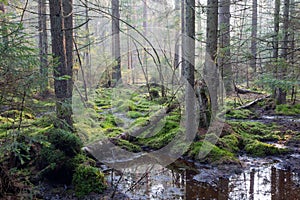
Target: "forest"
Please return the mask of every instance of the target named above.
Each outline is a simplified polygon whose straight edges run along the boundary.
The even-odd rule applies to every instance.
[[[0,199],[64,199],[125,199],[219,199],[272,200],[300,198],[300,0],[290,0],[132,0],[0,0]]]

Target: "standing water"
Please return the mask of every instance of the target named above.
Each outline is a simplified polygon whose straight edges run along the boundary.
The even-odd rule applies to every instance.
[[[211,199],[224,200],[230,199],[237,200],[295,200],[300,199],[300,173],[293,172],[290,170],[283,169],[277,164],[270,160],[256,159],[244,157],[243,162],[244,168],[239,167],[235,167],[235,174],[230,166],[227,166],[228,171],[218,169],[210,166],[188,163],[185,161],[177,161],[177,164],[166,167],[155,168],[155,170],[149,170],[142,174],[132,173],[132,169],[128,170],[124,169],[123,173],[113,171],[107,177],[118,189],[128,196],[128,199],[148,199],[152,200],[161,199],[174,199],[178,200],[182,199],[191,200],[206,199],[213,200]]]

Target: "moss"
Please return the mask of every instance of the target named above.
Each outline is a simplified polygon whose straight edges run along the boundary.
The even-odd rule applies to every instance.
[[[291,105],[285,104],[281,104],[283,105],[277,105],[275,110],[276,114],[285,115],[299,115],[300,113],[300,104]]]
[[[140,138],[138,142],[139,142],[140,145],[145,145],[151,148],[155,149],[159,149],[165,146],[174,139],[174,137],[178,134],[182,133],[182,131],[178,128],[167,129],[171,127],[165,127],[158,132],[158,133],[151,137],[145,138]]]
[[[73,133],[60,129],[52,128],[54,129],[49,130],[48,135],[48,141],[56,148],[62,151],[68,156],[74,156],[78,153],[80,152],[82,145],[80,138]]]
[[[263,157],[265,156],[274,155],[278,155],[284,153],[288,152],[287,151],[286,149],[280,149],[276,147],[273,145],[261,142],[257,140],[245,140],[245,149],[243,150],[247,151],[245,152],[253,156]]]
[[[122,148],[128,151],[135,152],[140,152],[142,150],[140,146],[134,144],[126,140],[121,139],[117,139],[119,140],[116,140],[116,144]]]
[[[237,161],[235,157],[234,158],[234,154],[226,150],[222,149],[215,145],[207,141],[200,141],[192,144],[189,152],[189,156],[193,157],[193,158],[202,162],[213,163],[219,164],[227,162],[235,162]],[[205,155],[203,158],[202,155]]]
[[[2,112],[1,115],[2,117],[9,118],[18,119],[20,116],[21,112],[18,110],[7,110],[9,111]],[[33,119],[35,118],[33,114],[29,113],[30,112],[23,111],[22,113],[22,117],[25,119]]]
[[[131,100],[128,99],[124,101],[123,100],[118,102],[116,106],[115,104],[114,107],[116,107],[116,111],[119,112],[124,112],[137,110],[135,102]]]
[[[101,118],[100,116],[100,127],[102,127],[104,129],[112,128],[119,125],[122,125],[124,122],[120,119],[111,114],[105,114],[104,116],[103,114]]]
[[[279,127],[277,127],[273,125],[268,125],[258,122],[254,122],[245,121],[241,122],[230,122],[230,123],[232,127],[235,132],[241,135],[247,135],[255,137],[261,137],[271,134],[275,133],[273,132]]]
[[[75,188],[75,192],[76,196],[81,197],[82,197],[91,193],[92,192],[98,193],[102,193],[105,189],[106,185],[103,172],[100,172],[98,168],[87,165],[82,164],[77,167],[73,176],[72,182]]]
[[[127,114],[128,117],[134,119],[141,117],[145,116],[144,115],[143,113],[136,111],[128,111]]]
[[[121,128],[115,127],[114,128],[110,128],[105,130],[105,132],[104,132],[106,136],[112,138],[117,136],[124,132],[125,131]]]
[[[234,134],[229,134],[231,135],[227,135],[219,139],[218,143],[217,143],[219,147],[221,147],[228,151],[232,152],[236,152],[235,153],[239,151],[240,144],[240,140],[241,140],[238,135]]]
[[[233,109],[229,111],[230,112],[226,114],[227,119],[228,118],[241,119],[246,119],[251,118],[254,114],[253,112],[247,109],[235,110],[237,109]]]

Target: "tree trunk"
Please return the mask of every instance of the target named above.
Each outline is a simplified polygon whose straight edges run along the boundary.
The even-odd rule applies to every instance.
[[[112,84],[114,87],[121,78],[121,65],[120,46],[120,29],[119,20],[120,16],[119,9],[119,0],[112,0],[112,54],[114,62],[112,72],[112,78],[113,82]]]
[[[2,41],[4,45],[8,45],[8,31],[6,27],[6,18],[4,17],[1,19],[0,20],[2,31],[1,30],[2,37]],[[6,11],[5,12],[5,7],[3,2],[0,2],[0,10],[4,15]]]
[[[186,45],[185,44],[185,0],[182,0],[181,3],[181,76],[184,77],[184,64],[185,60],[184,57],[184,53],[185,49],[184,49]]]
[[[218,65],[221,70],[223,81],[224,79],[224,86],[227,92],[232,92],[234,87],[233,86],[232,68],[230,59],[230,6],[230,0],[222,0],[220,1],[219,10],[219,26],[220,34],[219,43],[220,53],[218,61]]]
[[[289,14],[290,0],[284,0],[284,5],[283,24],[283,37],[282,46],[281,57],[287,64],[288,60],[288,46],[289,42],[288,41],[289,33],[288,28],[289,30]],[[277,97],[276,99],[278,104],[285,104],[286,102],[286,91],[284,88],[280,87],[279,86],[278,91]],[[284,65],[281,65],[280,67],[280,71],[279,78],[282,79],[286,76],[287,69],[286,67],[288,66]]]
[[[251,55],[250,66],[254,71],[255,74],[256,72],[256,68],[257,50],[257,39],[256,41],[257,35],[257,0],[252,0],[252,22],[251,39]]]
[[[66,36],[71,37],[72,41],[72,34],[69,33],[72,32],[72,23],[70,21],[72,10],[71,1],[65,2],[64,4],[67,8],[64,9],[63,6],[62,0],[49,0],[50,12],[51,33],[52,43],[52,53],[54,57],[57,61],[57,63],[53,72],[54,74],[54,83],[56,99],[56,110],[57,118],[61,120],[62,123],[56,125],[62,128],[68,128],[72,130],[73,123],[72,122],[72,108],[71,104],[72,94],[72,80],[68,77],[72,72],[72,51],[70,42],[70,38],[66,39]],[[69,13],[70,15],[66,15],[65,19],[63,13]],[[67,7],[65,4],[69,4]],[[67,23],[65,28],[65,23]]]
[[[218,108],[218,85],[219,85],[217,68],[216,65],[217,43],[218,39],[217,40],[218,24],[218,0],[208,0],[207,5],[207,22],[206,43],[206,58],[204,68],[204,75],[206,80],[205,81],[209,89],[211,108],[212,115],[214,115],[216,112]]]
[[[39,28],[39,46],[40,66],[40,73],[42,78],[41,83],[41,92],[42,96],[45,95],[46,90],[47,92],[48,84],[48,58],[47,60],[48,52],[48,43],[46,15],[46,0],[39,0],[38,3],[39,4],[38,7],[39,18],[38,22]]]
[[[186,123],[186,137],[189,138],[195,135],[196,128],[195,105],[195,100],[194,85],[195,77],[194,79],[195,63],[195,0],[186,0],[185,8],[184,12],[185,16],[184,39],[183,53],[184,61],[183,65],[184,77],[186,80],[185,107]]]
[[[89,21],[89,15],[88,0],[85,0],[85,6],[86,4],[85,13],[85,17],[86,25],[85,23],[86,34],[85,38],[87,46],[85,52],[85,57],[84,55],[85,61],[85,65],[87,69],[87,78],[88,86],[91,90],[93,81],[92,78],[92,67],[91,63],[90,46],[90,35],[88,19]]]
[[[64,21],[65,36],[66,52],[66,56],[67,66],[66,64],[67,69],[66,72],[68,77],[70,77],[67,81],[67,99],[68,111],[69,115],[66,120],[69,125],[73,124],[71,116],[72,114],[72,102],[73,82],[73,0],[63,0]]]
[[[279,49],[279,29],[280,5],[280,0],[275,0],[274,18],[274,28],[273,45],[273,56],[274,68],[273,73],[277,80],[278,78],[278,66],[277,61],[278,63]],[[276,87],[273,91],[273,97],[276,98],[277,96],[277,89]]]

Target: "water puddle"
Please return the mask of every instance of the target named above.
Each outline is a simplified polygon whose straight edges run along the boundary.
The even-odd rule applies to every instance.
[[[197,165],[184,161],[180,161],[179,165],[173,166],[155,168],[155,170],[150,170],[142,174],[138,174],[132,173],[132,169],[128,170],[124,169],[123,173],[115,171],[111,172],[107,175],[107,179],[117,185],[118,189],[127,195],[131,199],[153,200],[162,199],[174,199],[178,200],[183,199],[191,200],[204,199],[212,199],[225,200],[229,199],[240,200],[258,200],[296,199],[300,199],[300,173],[293,172],[279,167],[278,163],[272,159],[256,159],[245,157],[241,157],[243,164],[243,169],[239,169],[239,173],[230,174],[228,171],[221,171],[213,167]]]

